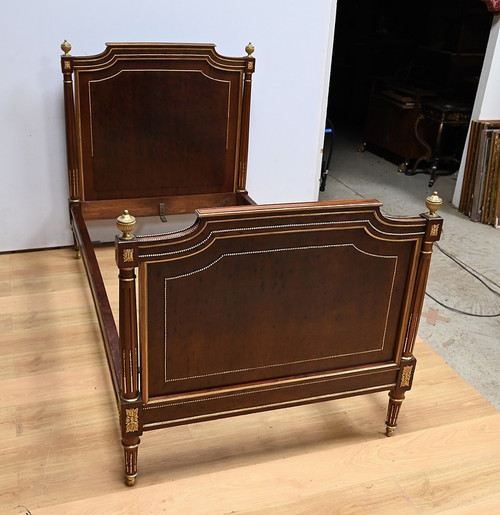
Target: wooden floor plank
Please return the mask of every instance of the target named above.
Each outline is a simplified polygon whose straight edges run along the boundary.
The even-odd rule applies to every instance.
[[[402,476],[405,480],[413,475],[418,486],[418,475],[430,470],[438,475],[444,460],[452,454],[453,458],[442,479],[443,484],[450,475],[449,470],[462,469],[454,475],[458,477],[484,470],[478,465],[482,461],[491,463],[491,451],[497,455],[500,444],[488,445],[500,429],[500,413],[481,420],[477,422],[467,422],[390,439],[384,438],[334,449],[323,450],[280,459],[256,461],[251,456],[246,458],[247,464],[236,467],[229,466],[216,471],[204,470],[204,465],[192,461],[192,475],[147,486],[148,479],[144,478],[131,492],[126,490],[76,502],[58,508],[52,507],[50,513],[79,512],[85,508],[94,513],[125,513],[127,508],[137,509],[163,505],[165,498],[169,499],[169,513],[204,513],[203,506],[222,506],[223,511],[211,513],[228,513],[254,509],[262,510],[290,504],[291,499],[300,506],[304,501],[303,497],[330,499],[339,498],[334,506],[346,510],[353,504],[369,506],[372,501],[367,485],[385,483],[394,483],[392,500],[390,495],[381,491],[380,496],[383,509],[392,503],[394,507],[413,506],[417,496],[413,490],[406,491],[404,485],[399,489],[395,482]],[[492,484],[485,483],[484,489],[494,495],[497,485],[495,472]],[[449,492],[460,491],[464,486],[453,481]],[[417,507],[417,513],[429,513]],[[473,432],[477,436],[471,441],[469,437]],[[479,491],[479,495],[486,496],[486,491]],[[432,440],[431,449],[425,452]]]
[[[38,332],[37,328],[43,329],[55,327],[80,325],[83,322],[88,324],[96,322],[95,314],[91,306],[87,302],[86,304],[75,308],[58,307],[56,312],[49,309],[40,310],[28,312],[20,312],[12,315],[12,331],[25,333],[32,332]]]
[[[478,498],[487,499],[490,495],[496,497],[500,490],[500,454],[496,452],[491,454],[487,453],[479,456],[453,463],[448,463],[415,473],[409,474],[399,480],[402,489],[407,492],[411,501],[420,513],[427,514],[437,513],[443,509],[455,509],[474,504]],[[490,483],[498,485],[497,492],[492,491]]]
[[[1,280],[0,278],[0,297],[9,296],[12,294],[12,281],[9,279],[4,279],[3,276]]]
[[[332,515],[337,514],[342,515],[379,514],[396,513],[400,515],[415,515],[415,510],[403,492],[400,492],[398,485],[395,481],[385,479],[366,483],[353,485],[352,487],[334,489],[315,495],[307,495],[294,502],[284,504],[270,505],[256,509],[238,511],[237,514],[248,515]]]
[[[50,352],[65,352],[65,348],[77,347],[79,346],[88,349],[91,341],[96,342],[96,348],[103,348],[101,338],[100,330],[96,319],[94,323],[86,323],[73,326],[68,330],[68,327],[62,326],[58,326],[31,328],[26,332],[10,333],[6,332],[2,334],[3,340],[0,346],[0,356],[3,358],[9,355],[13,356],[21,353],[28,354],[32,353],[35,354],[39,353],[39,347]],[[32,329],[37,332],[34,336]]]
[[[89,388],[95,390],[108,390],[110,386],[106,368],[99,364],[95,366],[80,369],[76,372],[72,370],[61,371],[57,370],[51,373],[3,380],[0,392],[0,406],[21,405],[32,402],[40,402],[49,401],[56,402],[67,397],[78,396]]]
[[[67,290],[54,290],[50,292],[44,292],[30,293],[19,295],[12,295],[9,297],[0,297],[0,309],[5,313],[10,313],[20,315],[41,312],[56,312],[72,308],[87,307],[91,299],[90,292],[82,288]]]
[[[382,393],[178,427],[145,433],[140,447],[138,484],[132,489],[123,485],[117,411],[88,286],[82,283],[83,262],[74,259],[71,248],[21,254],[0,255],[0,268],[15,286],[0,299],[7,313],[0,315],[0,452],[3,472],[0,487],[0,513],[133,513],[260,513],[286,514],[385,513],[495,513],[500,501],[500,413],[444,363],[431,348],[419,340],[416,347],[418,363],[414,386],[404,401],[395,437],[387,438],[383,435],[387,393]],[[116,297],[117,281],[112,248],[99,248],[98,253],[106,281]],[[32,280],[31,270],[39,266],[43,275],[38,287]]]
[[[9,313],[0,313],[0,333],[2,336],[8,334],[12,333],[12,315]]]
[[[497,492],[488,496],[488,498],[484,499],[479,498],[470,504],[448,509],[440,510],[437,512],[441,515],[482,515],[497,514],[500,510],[500,492]]]
[[[32,277],[24,275],[16,276],[11,279],[11,294],[16,296],[31,295],[39,293],[80,289],[84,289],[86,282],[86,276],[83,270],[79,273],[75,273],[74,269],[65,273],[61,272],[55,271],[53,275],[48,275],[40,277]]]
[[[49,373],[55,370],[63,370],[84,368],[101,363],[105,366],[105,357],[103,352],[96,343],[94,347],[87,345],[76,345],[72,342],[68,345],[61,345],[61,349],[46,349],[42,346],[37,347],[33,352],[16,353],[13,357],[13,372],[15,377],[23,377],[29,375],[33,375]]]

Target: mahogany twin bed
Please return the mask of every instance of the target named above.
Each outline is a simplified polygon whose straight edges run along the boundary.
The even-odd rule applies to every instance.
[[[380,211],[381,204],[374,200],[323,202],[257,206],[247,194],[246,183],[251,84],[255,64],[252,45],[247,46],[247,57],[229,59],[218,54],[213,45],[159,44],[108,44],[103,54],[74,58],[66,41],[62,58],[70,193],[69,208],[76,249],[82,254],[96,306],[117,399],[125,458],[126,484],[135,484],[139,438],[146,430],[379,391],[390,390],[386,434],[392,434],[406,390],[410,389],[416,362],[412,353],[423,301],[433,242],[440,238],[442,219],[434,213],[442,201],[435,195],[428,198],[429,212],[416,218],[386,218]],[[118,217],[117,225],[122,233],[116,240],[116,260],[119,270],[119,321],[117,330],[87,227],[89,221]],[[184,230],[133,235],[135,218],[196,212],[196,221]]]

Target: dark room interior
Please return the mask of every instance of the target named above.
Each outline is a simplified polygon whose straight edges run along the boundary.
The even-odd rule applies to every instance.
[[[369,149],[399,164],[399,172],[415,173],[415,166],[434,159],[437,150],[441,158],[445,155],[452,159],[441,159],[441,164],[433,163],[435,167],[457,169],[478,84],[492,20],[492,15],[480,0],[414,0],[403,2],[392,0],[338,0],[328,107],[328,119],[337,132],[347,130],[358,135],[360,139]],[[435,148],[441,116],[445,121],[439,143],[440,149]],[[421,112],[425,118],[416,132],[417,120]]]

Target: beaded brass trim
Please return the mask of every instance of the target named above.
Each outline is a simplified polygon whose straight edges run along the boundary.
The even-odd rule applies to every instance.
[[[398,269],[398,255],[379,255],[370,253],[362,250],[352,243],[344,244],[333,244],[296,247],[274,248],[262,250],[253,250],[242,252],[225,252],[216,259],[203,267],[179,275],[164,277],[164,350],[163,354],[164,368],[164,380],[166,384],[173,381],[182,381],[204,377],[244,372],[274,367],[291,365],[309,362],[327,360],[358,354],[363,354],[382,351],[385,347],[388,324],[394,289],[395,280]],[[241,369],[235,369],[212,372],[208,374],[190,376],[174,378],[169,378],[167,370],[168,352],[168,343],[167,300],[167,286],[169,281],[185,278],[198,273],[202,273],[224,259],[249,255],[266,254],[280,252],[292,252],[303,251],[313,249],[332,249],[335,248],[349,248],[373,258],[386,259],[392,260],[393,264],[391,288],[388,296],[385,320],[381,337],[381,342],[375,342],[377,347],[355,352],[317,357],[289,362],[273,363]]]

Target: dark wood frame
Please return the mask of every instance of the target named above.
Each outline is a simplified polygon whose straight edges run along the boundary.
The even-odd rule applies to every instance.
[[[100,323],[119,410],[127,485],[135,484],[139,438],[147,430],[385,390],[390,390],[386,435],[392,435],[405,392],[411,388],[415,364],[413,349],[423,302],[433,242],[440,238],[442,219],[435,214],[436,197],[429,198],[429,212],[417,218],[386,218],[380,211],[381,204],[375,200],[345,201],[256,206],[245,191],[251,76],[256,66],[249,47],[247,58],[225,58],[218,55],[212,45],[112,44],[99,56],[71,57],[66,46],[62,61],[64,79],[70,194],[69,205],[76,250],[81,251]],[[82,86],[86,72],[108,70],[105,81],[141,64],[154,62],[154,68],[192,66],[193,61],[238,77],[237,108],[229,113],[237,144],[232,188],[214,193],[199,192],[192,187],[181,195],[130,195],[128,189],[137,170],[123,172],[132,178],[121,187],[122,170],[113,170],[113,159],[107,162],[106,174],[116,175],[119,187],[106,198],[86,198],[89,164],[80,154],[91,135],[88,124],[83,123]],[[85,221],[115,216],[126,208],[139,216],[156,214],[161,203],[170,214],[196,210],[197,221],[186,230],[149,235],[133,235],[133,217],[120,217],[121,236],[116,239],[116,260],[119,270],[119,320],[117,329]],[[163,143],[161,139],[150,142],[153,150]],[[110,116],[110,126],[125,119]],[[136,271],[140,289],[136,292]],[[170,172],[168,165],[159,174]]]

